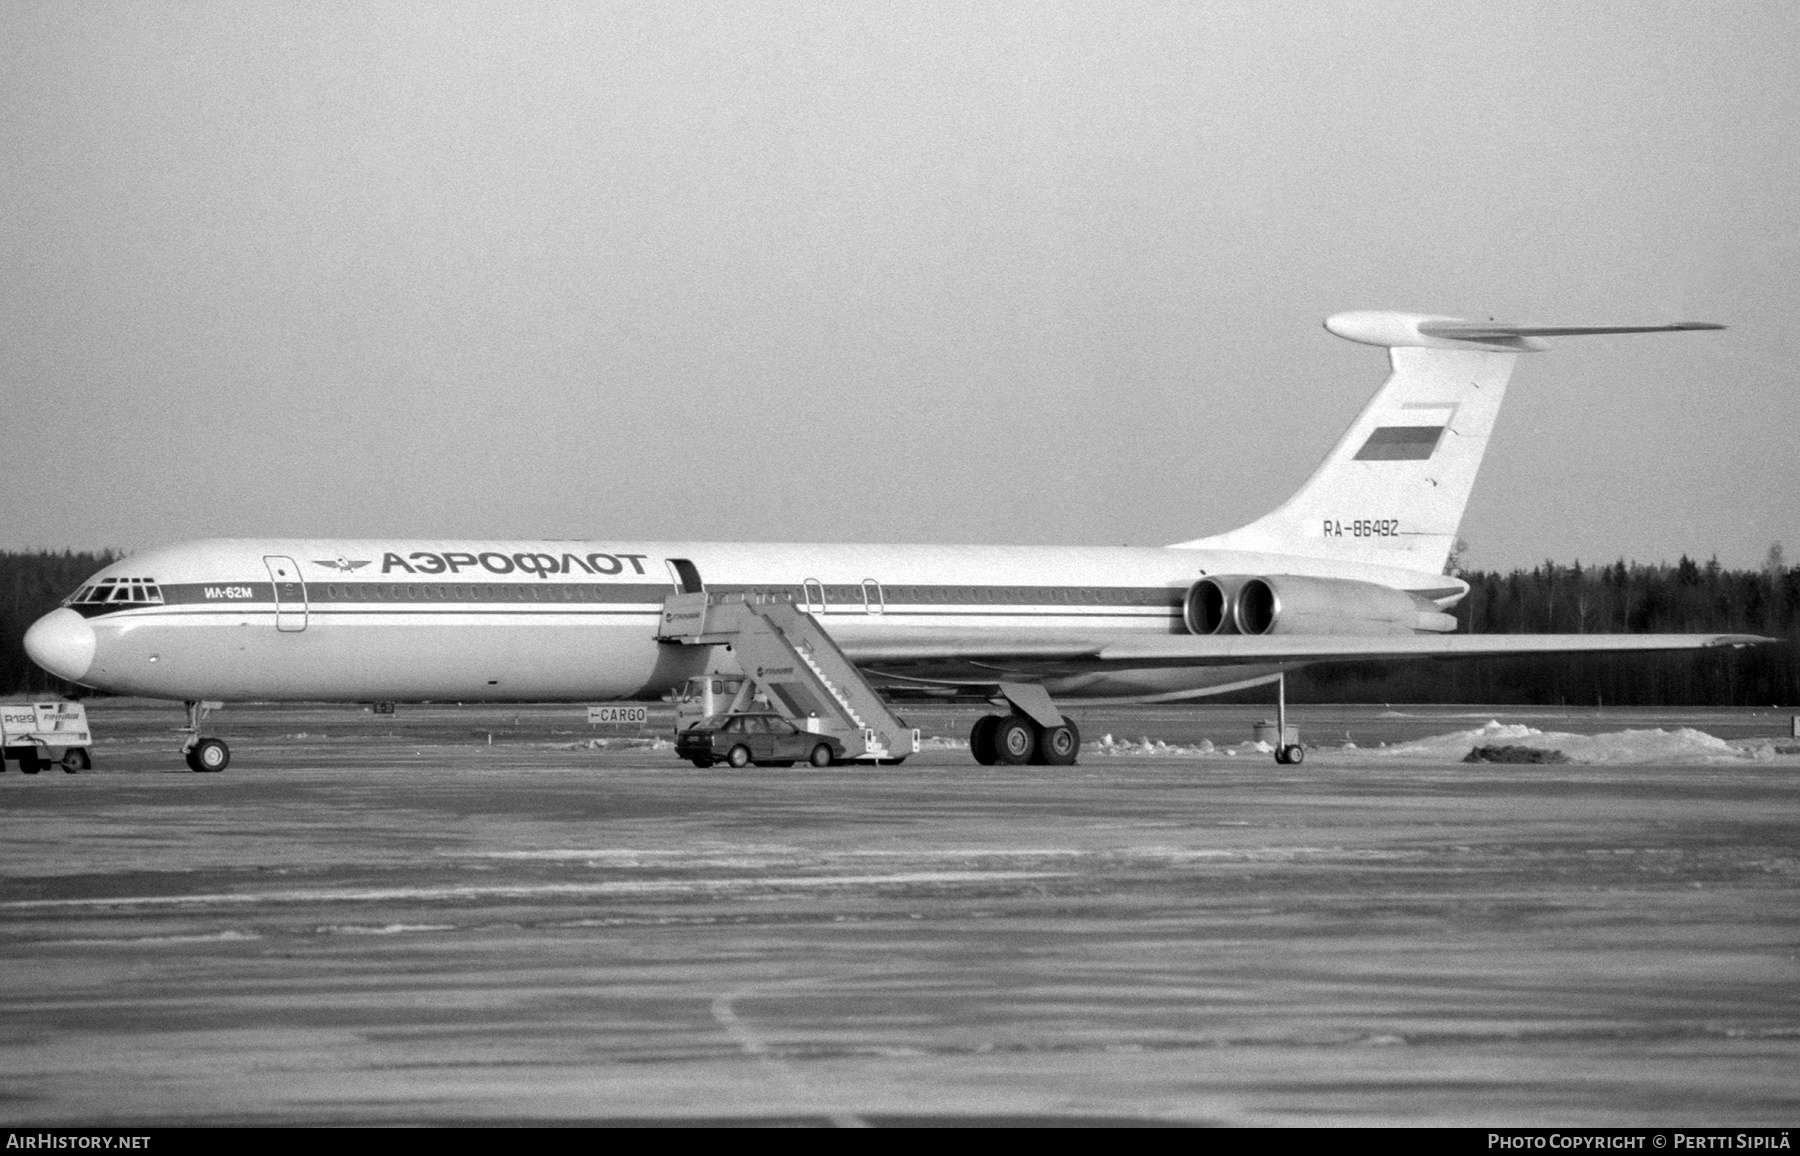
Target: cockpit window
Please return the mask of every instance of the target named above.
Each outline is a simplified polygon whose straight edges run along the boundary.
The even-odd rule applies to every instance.
[[[67,599],[65,604],[73,606],[90,605],[118,606],[122,604],[162,604],[164,600],[159,586],[152,578],[109,578],[82,587]]]

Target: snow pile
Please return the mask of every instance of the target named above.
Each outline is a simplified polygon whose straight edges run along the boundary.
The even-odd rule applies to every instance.
[[[668,738],[620,737],[612,738],[595,738],[568,744],[555,744],[558,749],[579,750],[673,750],[675,743]]]
[[[1366,758],[1400,759],[1426,761],[1460,761],[1476,746],[1510,745],[1563,752],[1572,763],[1598,765],[1653,763],[1707,763],[1773,757],[1772,743],[1752,741],[1739,746],[1692,728],[1629,730],[1596,735],[1547,732],[1520,724],[1501,724],[1496,719],[1479,728],[1392,745],[1373,750],[1344,750],[1339,753]]]
[[[1181,757],[1188,758],[1223,755],[1234,756],[1241,754],[1271,754],[1273,749],[1269,744],[1249,741],[1226,747],[1218,747],[1210,740],[1202,740],[1198,745],[1174,745],[1162,740],[1152,740],[1145,736],[1136,741],[1118,741],[1109,732],[1096,741],[1083,744],[1084,750],[1095,754],[1121,756]]]
[[[1610,735],[1565,735],[1559,744],[1573,763],[1689,763],[1740,762],[1754,756],[1748,749],[1684,725],[1670,731],[1616,731]]]
[[[1216,748],[1209,739],[1196,746],[1172,745],[1162,740],[1152,740],[1145,736],[1134,742],[1128,739],[1123,741],[1116,740],[1111,733],[1106,733],[1098,741],[1083,743],[1084,749],[1100,754],[1120,756],[1164,756],[1191,757],[1215,753]]]
[[[1448,761],[1460,761],[1474,746],[1503,745],[1542,746],[1543,731],[1521,724],[1502,724],[1494,720],[1479,728],[1357,751],[1362,756]]]
[[[1772,760],[1778,755],[1791,755],[1800,754],[1800,746],[1766,738],[1754,738],[1735,741],[1731,745],[1745,756],[1754,760]]]
[[[1557,739],[1554,745],[1568,755],[1572,762],[1597,764],[1738,761],[1746,757],[1740,750],[1724,740],[1692,728],[1683,727],[1672,730],[1629,730],[1593,736],[1549,735],[1544,737]]]

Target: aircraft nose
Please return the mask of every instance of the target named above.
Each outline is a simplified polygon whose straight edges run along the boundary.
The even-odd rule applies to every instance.
[[[67,608],[59,608],[37,620],[27,631],[23,641],[27,653],[36,664],[53,675],[71,682],[80,681],[87,673],[95,656],[97,640],[95,632],[81,615]]]

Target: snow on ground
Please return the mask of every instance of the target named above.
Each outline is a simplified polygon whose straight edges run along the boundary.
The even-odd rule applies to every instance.
[[[613,737],[594,738],[568,744],[550,744],[557,749],[580,750],[651,750],[658,751],[674,749],[674,741],[660,737],[643,737],[619,736]]]
[[[1342,762],[1397,760],[1413,762],[1459,762],[1476,746],[1517,746],[1560,751],[1573,763],[1598,765],[1731,763],[1780,758],[1800,762],[1788,745],[1764,738],[1727,741],[1692,728],[1627,730],[1595,736],[1550,731],[1492,720],[1483,726],[1403,743],[1359,748],[1355,743],[1307,747],[1308,758]],[[1189,759],[1253,757],[1266,758],[1274,753],[1270,744],[1248,741],[1222,747],[1206,739],[1197,744],[1174,744],[1146,737],[1120,740],[1110,733],[1083,745],[1083,755],[1184,758]],[[621,736],[550,745],[564,750],[672,750],[674,744],[666,738]],[[967,751],[968,741],[948,736],[926,736],[920,746],[925,751]]]
[[[1493,720],[1480,727],[1398,744],[1359,748],[1353,743],[1308,749],[1308,756],[1355,762],[1398,760],[1425,762],[1459,762],[1477,746],[1516,746],[1561,751],[1572,763],[1595,765],[1648,764],[1704,764],[1770,760],[1791,755],[1766,738],[1727,741],[1692,728],[1626,730],[1594,736],[1551,731]],[[1196,745],[1175,745],[1148,739],[1118,741],[1109,733],[1096,742],[1084,744],[1084,750],[1095,754],[1194,758],[1272,754],[1272,749],[1265,743],[1247,742],[1230,747],[1217,747],[1208,740]]]
[[[1118,741],[1109,733],[1097,741],[1083,744],[1083,751],[1104,755],[1161,756],[1182,757],[1205,757],[1209,756],[1234,757],[1241,755],[1272,755],[1273,747],[1267,743],[1248,741],[1229,746],[1217,746],[1210,740],[1202,740],[1198,745],[1173,745],[1161,740],[1151,740],[1147,736],[1134,741],[1128,740]]]

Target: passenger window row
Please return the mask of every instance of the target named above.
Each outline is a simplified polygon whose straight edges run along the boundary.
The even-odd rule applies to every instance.
[[[890,604],[997,604],[1048,605],[1084,604],[1105,605],[1140,605],[1167,602],[1163,591],[1140,588],[988,587],[888,586],[872,598]],[[864,605],[864,588],[860,586],[824,586],[823,591],[826,605]],[[807,596],[804,587],[793,591],[796,600],[804,605]]]

